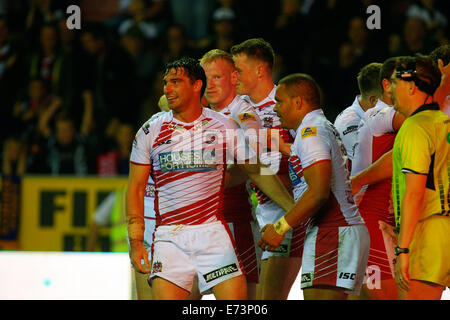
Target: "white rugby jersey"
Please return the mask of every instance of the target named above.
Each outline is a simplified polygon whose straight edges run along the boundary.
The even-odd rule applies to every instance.
[[[322,161],[331,161],[332,165],[331,186],[330,198],[312,218],[310,222],[314,225],[327,226],[345,226],[364,223],[358,210],[353,200],[344,147],[338,133],[334,127],[326,118],[321,109],[317,109],[307,114],[298,128],[294,143],[291,147],[291,155],[289,159],[289,165],[290,175],[294,188],[294,198],[296,202],[302,195],[307,190],[308,186],[303,176],[303,170],[316,163]]]
[[[151,174],[149,174],[149,175],[144,195],[144,217],[147,218],[154,219],[156,218],[155,207],[155,197],[156,193],[154,181],[153,180]],[[165,111],[161,111],[153,115],[148,121],[152,121],[164,114],[168,112]]]
[[[360,121],[364,115],[364,111],[360,105],[359,102],[360,95],[357,95],[352,105],[348,107],[344,110],[337,116],[335,120],[334,125],[336,129],[339,133],[348,155],[349,160],[353,162],[354,153],[354,149],[357,139],[357,131]]]
[[[281,138],[288,143],[292,143],[295,136],[295,131],[282,128],[280,120],[275,111],[273,110],[277,101],[275,101],[276,85],[272,90],[266,98],[257,104],[253,103],[249,96],[242,96],[244,100],[254,107],[259,116],[263,128],[270,129],[277,129]],[[275,152],[269,152],[261,154],[261,162],[270,165],[271,171],[280,174],[286,174],[288,171],[288,157],[283,155],[278,150]],[[273,201],[265,195],[260,189],[253,185],[255,192],[259,205]]]
[[[219,112],[230,117],[244,130],[253,129],[256,133],[262,128],[261,124],[261,120],[254,107],[242,98],[242,96],[236,95],[230,104]]]
[[[244,131],[245,136],[251,141],[258,143],[258,138],[259,130],[262,129],[260,118],[253,107],[246,101],[242,97],[237,95],[228,106],[221,110],[220,112],[235,121]],[[225,188],[224,193],[224,205],[223,216],[225,220],[229,222],[234,221],[251,220],[253,219],[251,202],[249,198],[249,190],[248,190],[245,182],[242,184],[237,186]],[[261,145],[259,150],[263,150]],[[252,144],[253,148],[257,146]]]
[[[156,216],[159,224],[199,224],[218,220],[222,211],[224,179],[224,174],[228,160],[244,160],[249,158],[249,151],[243,142],[242,133],[234,122],[223,115],[203,107],[202,115],[192,123],[184,123],[174,118],[172,111],[163,114],[155,119],[147,121],[138,132],[133,146],[130,159],[133,164],[142,165],[151,165],[151,175],[155,183],[156,196],[155,201]]]
[[[376,106],[366,111],[358,129],[358,138],[356,143],[354,160],[352,164],[352,177],[369,166],[387,152],[392,149],[396,135],[393,122],[396,113],[395,109],[378,99]],[[393,209],[391,195],[392,179],[386,179],[382,181],[362,188],[362,189],[355,197],[359,209],[364,219],[376,218],[390,224],[394,223]]]
[[[358,131],[357,141],[355,144],[355,150],[352,165],[351,176],[355,175],[370,165],[386,152],[392,148],[396,133],[393,127],[393,122],[396,111],[391,107],[379,99],[377,103],[373,108],[367,110],[361,120]]]

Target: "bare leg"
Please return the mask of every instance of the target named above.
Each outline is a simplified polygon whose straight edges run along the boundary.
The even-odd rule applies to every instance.
[[[290,292],[292,285],[296,279],[301,266],[301,258],[271,257],[261,262],[261,273],[259,286],[257,296],[257,300],[286,300]]]
[[[385,280],[380,280],[380,289],[375,289],[377,288],[369,289],[366,284],[362,286],[361,293],[359,296],[353,295],[349,295],[348,299],[351,300],[398,300],[398,288],[396,284],[394,279],[389,279]]]
[[[416,280],[410,280],[409,287],[409,291],[406,291],[399,289],[398,293],[399,297],[399,300],[440,300],[442,296],[443,291],[446,287],[433,283],[424,281]]]
[[[256,300],[257,286],[257,284],[255,283],[247,283],[247,299],[250,300]]]
[[[217,300],[247,300],[247,284],[245,275],[241,275],[227,280],[220,283],[213,287],[212,290],[214,295]]]
[[[197,275],[194,280],[194,282],[190,293],[187,299],[190,300],[201,300],[203,296],[199,291],[198,284],[198,280]]]
[[[149,285],[147,280],[149,275],[147,274],[142,274],[138,272],[137,272],[133,269],[135,284],[136,284],[136,288],[137,300],[153,300],[153,296],[151,287]]]
[[[186,300],[189,295],[189,291],[185,290],[171,282],[159,277],[157,277],[152,280],[152,286],[153,296],[155,300]]]
[[[318,286],[316,287],[304,289],[303,294],[304,292],[304,299],[307,300],[346,300],[347,298],[347,294],[345,293],[345,289],[336,287],[326,286]]]

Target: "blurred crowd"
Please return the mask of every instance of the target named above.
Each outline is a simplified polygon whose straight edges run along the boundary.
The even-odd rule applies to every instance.
[[[324,91],[324,111],[329,119],[334,119],[339,112],[351,105],[358,90],[356,77],[361,67],[371,62],[382,62],[390,56],[412,55],[416,53],[428,54],[438,46],[449,43],[447,0],[403,0],[381,1],[359,0],[282,0],[276,1],[240,0],[0,0],[0,132],[2,167],[2,174],[105,175],[127,175],[129,157],[134,134],[141,124],[159,110],[157,104],[163,90],[162,69],[166,63],[185,56],[199,58],[210,49],[217,48],[227,51],[234,45],[248,38],[261,37],[270,42],[275,50],[274,82],[289,73],[301,72],[313,75]],[[81,8],[81,30],[69,30],[66,25],[66,8],[74,4]],[[381,8],[381,29],[368,30],[365,22],[369,16],[365,9],[373,3]]]

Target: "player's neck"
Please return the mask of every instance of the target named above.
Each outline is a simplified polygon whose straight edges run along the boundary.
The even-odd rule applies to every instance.
[[[392,96],[388,93],[384,92],[382,98],[380,100],[386,104],[390,106],[394,105],[393,104],[391,97]]]
[[[358,102],[360,106],[364,112],[373,107],[373,106],[370,102],[368,98],[363,98],[365,97],[361,96],[360,97],[358,100]]]
[[[198,119],[201,115],[203,111],[203,108],[199,102],[195,104],[185,108],[176,110],[172,110],[173,114],[173,117],[178,120],[185,123],[191,123]]]
[[[270,79],[265,79],[265,80],[258,84],[257,88],[253,92],[249,94],[249,96],[253,104],[257,105],[258,104],[269,96],[274,87],[274,82]]]
[[[414,99],[411,99],[410,103],[407,105],[411,106],[406,110],[405,115],[407,117],[411,116],[415,111],[423,105],[425,104],[429,104],[433,102],[433,100],[432,96],[429,96],[425,94],[423,94]]]
[[[226,108],[229,104],[230,105],[236,96],[235,92],[234,94],[229,95],[227,98],[220,102],[216,104],[210,104],[211,109],[217,112],[219,112]]]

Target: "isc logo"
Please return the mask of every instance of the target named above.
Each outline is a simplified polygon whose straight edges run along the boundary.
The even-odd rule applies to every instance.
[[[355,280],[356,274],[354,273],[345,273],[341,272],[339,275],[339,279],[348,279]]]

